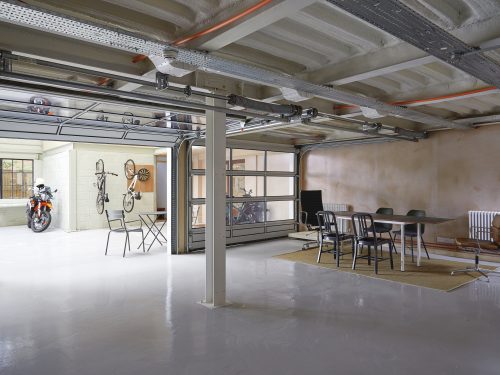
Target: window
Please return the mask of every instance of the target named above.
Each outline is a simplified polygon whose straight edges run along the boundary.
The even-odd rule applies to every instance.
[[[0,199],[19,199],[28,198],[31,194],[31,190],[33,182],[33,160],[2,159],[0,159],[1,163],[0,165],[1,169],[1,192]]]
[[[279,171],[294,172],[295,168],[295,155],[292,153],[277,152],[267,151],[267,171]]]
[[[193,146],[191,152],[191,157],[192,169],[197,170],[205,170],[206,168],[206,148],[203,146]],[[229,169],[230,150],[228,147],[226,150],[226,169]]]
[[[242,149],[232,149],[232,170],[247,171],[264,171],[264,159],[265,151],[252,150]]]
[[[271,177],[267,177],[267,191],[266,196],[290,196],[294,195],[295,187],[295,177],[273,177],[269,176]]]

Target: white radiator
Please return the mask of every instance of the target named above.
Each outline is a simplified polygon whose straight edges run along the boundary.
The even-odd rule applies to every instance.
[[[496,211],[468,211],[469,225],[469,238],[477,238],[483,240],[490,240],[490,230],[494,216],[500,213],[500,212]]]
[[[349,205],[347,204],[331,203],[323,203],[323,209],[326,211],[349,211]],[[348,221],[344,220],[337,220],[338,229],[341,233],[345,233],[348,232],[349,225]]]

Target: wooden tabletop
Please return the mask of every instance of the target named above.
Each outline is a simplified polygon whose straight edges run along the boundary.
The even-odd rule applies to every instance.
[[[449,218],[427,217],[419,217],[403,215],[386,215],[382,214],[370,213],[370,214],[375,222],[383,223],[402,224],[414,224],[418,223],[425,224],[438,224],[449,221],[454,220]],[[347,211],[337,211],[339,212],[334,212],[337,218],[344,219],[351,219],[352,215],[361,212]]]

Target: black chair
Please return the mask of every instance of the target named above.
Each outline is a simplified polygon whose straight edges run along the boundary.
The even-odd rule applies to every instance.
[[[384,239],[378,238],[374,228],[375,228],[372,215],[365,213],[357,213],[352,215],[352,221],[354,232],[354,236],[355,248],[353,256],[353,260],[352,269],[355,270],[356,260],[360,258],[368,259],[368,265],[370,265],[373,258],[375,265],[375,274],[378,274],[378,262],[386,259],[381,256],[378,256],[378,247],[388,243],[389,247],[389,256],[391,269],[394,269],[391,243],[389,239]],[[360,246],[368,246],[368,255],[359,255],[358,252]],[[372,257],[371,250],[372,246],[375,249],[374,254]]]
[[[144,235],[142,227],[142,223],[140,220],[126,221],[125,220],[124,210],[106,210],[106,215],[108,223],[109,229],[107,240],[105,255],[107,255],[110,236],[111,232],[120,233],[125,233],[126,237],[125,242],[123,253],[123,257],[125,257],[126,249],[128,243],[128,248],[130,252],[130,242],[129,233],[137,232],[141,232],[142,236],[142,242],[143,252],[145,252],[144,239]],[[141,227],[131,228],[126,225],[135,222],[139,222]],[[115,223],[118,223],[118,226],[113,227]]]
[[[331,211],[320,211],[316,213],[319,230],[319,250],[317,260],[320,264],[321,254],[325,252],[332,252],[338,268],[340,264],[340,256],[344,255],[341,248],[341,243],[347,240],[351,241],[352,254],[354,257],[354,237],[349,234],[339,233],[335,214]],[[329,241],[333,242],[333,246],[332,250],[323,250],[324,241]]]
[[[316,213],[323,210],[322,194],[322,190],[302,190],[300,193],[300,200],[301,210],[299,213],[300,224],[306,224],[308,231],[318,231],[318,223]],[[319,231],[318,234],[318,238],[316,241],[312,241],[305,243],[302,247],[303,250],[312,248],[318,246],[319,242]]]
[[[382,233],[387,233],[389,236],[391,243],[389,246],[392,246],[394,252],[397,254],[397,252],[391,232],[393,228],[393,224],[387,223],[376,223],[374,224],[375,228],[375,233],[379,234],[379,238],[382,238]],[[377,208],[376,214],[391,215],[395,214],[394,213],[393,208],[390,208],[382,207],[378,209]]]
[[[402,241],[406,241],[406,237],[410,237],[411,243],[411,256],[412,262],[414,261],[413,242],[413,238],[417,237],[417,224],[408,224],[404,226],[405,230],[405,239],[402,239]],[[423,217],[427,216],[425,210],[417,210],[411,209],[413,210],[408,211],[406,216]],[[420,236],[422,244],[424,248],[428,259],[430,259],[425,243],[422,236],[425,230],[425,224],[421,224],[421,236]],[[401,236],[401,230],[396,230],[398,231],[393,231],[394,237],[395,242],[397,235]]]

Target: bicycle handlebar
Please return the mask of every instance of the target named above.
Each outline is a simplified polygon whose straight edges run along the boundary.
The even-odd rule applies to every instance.
[[[111,172],[97,172],[95,173],[96,177],[98,175],[106,174],[110,174],[116,176],[118,176],[118,174]]]

